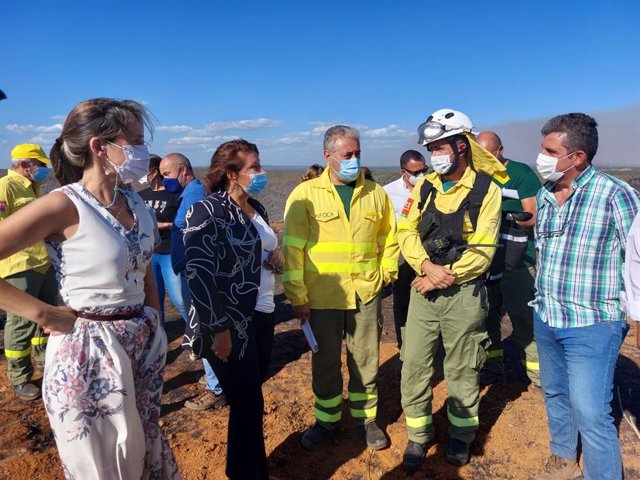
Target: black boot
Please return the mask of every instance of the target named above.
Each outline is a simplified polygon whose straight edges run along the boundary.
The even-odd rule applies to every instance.
[[[469,462],[470,452],[470,444],[454,438],[451,438],[449,442],[446,452],[446,459],[448,463],[459,466],[465,465]]]
[[[320,423],[316,423],[314,426],[306,430],[303,435],[301,439],[301,444],[305,449],[310,450],[315,450],[323,443],[326,438],[331,438],[335,436],[335,430],[331,430],[322,426]]]
[[[38,399],[41,397],[40,389],[37,386],[30,382],[29,382],[13,386],[15,394],[22,400],[31,401]]]
[[[427,443],[420,443],[409,440],[406,448],[403,455],[403,467],[407,470],[411,472],[418,470],[424,462],[426,455],[427,447]]]
[[[380,450],[386,448],[388,445],[388,440],[385,434],[377,425],[375,421],[369,423],[364,426],[366,441],[368,447],[374,450]]]

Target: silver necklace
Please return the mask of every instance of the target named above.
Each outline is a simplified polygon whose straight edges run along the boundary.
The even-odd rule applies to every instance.
[[[117,184],[115,185],[114,190],[114,195],[112,200],[110,204],[106,205],[99,201],[88,189],[83,183],[80,179],[80,184],[91,196],[98,205],[106,209],[110,209],[114,206],[117,199],[118,193],[120,189]]]

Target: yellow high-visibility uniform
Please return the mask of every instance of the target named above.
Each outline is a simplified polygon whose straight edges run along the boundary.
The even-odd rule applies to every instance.
[[[48,303],[55,304],[57,300],[57,285],[44,242],[40,241],[0,261],[0,277],[5,279],[14,286]],[[5,328],[4,348],[7,361],[7,375],[12,385],[19,385],[30,381],[32,373],[31,354],[39,366],[44,365],[45,349],[48,338],[41,326],[21,317],[8,313]],[[31,180],[12,170],[8,170],[8,174],[0,179],[0,222],[35,200],[39,195],[39,185]]]
[[[443,290],[435,290],[426,296],[412,290],[406,328],[406,341],[403,345],[403,364],[401,380],[402,405],[406,420],[409,440],[425,444],[433,438],[432,401],[431,378],[433,374],[433,360],[441,337],[446,354],[444,367],[448,390],[447,415],[450,423],[449,436],[470,444],[478,427],[479,387],[478,371],[485,359],[488,337],[484,325],[487,307],[485,287],[473,283],[488,270],[495,253],[495,247],[468,247],[456,262],[449,266],[456,274],[455,284]],[[418,210],[423,179],[415,187],[398,221],[398,236],[403,256],[419,275],[423,275],[421,265],[428,256],[420,238],[418,225],[429,199]],[[468,244],[497,244],[500,224],[501,194],[499,187],[491,182],[482,203],[474,232],[467,210],[464,217],[463,238]],[[477,175],[471,168],[467,168],[461,179],[445,192],[440,174],[432,173],[425,178],[433,185],[434,204],[437,210],[445,214],[456,213],[472,189]]]
[[[347,216],[344,204],[330,178],[328,167],[321,176],[298,185],[291,194],[286,204],[283,246],[285,260],[283,282],[286,295],[295,306],[309,304],[311,311],[310,324],[318,343],[318,352],[312,356],[312,384],[315,397],[315,414],[317,421],[329,428],[341,419],[342,403],[341,349],[343,333],[346,337],[350,411],[356,422],[366,424],[375,420],[378,398],[376,384],[379,359],[379,343],[382,323],[381,308],[381,288],[396,279],[399,252],[395,232],[395,214],[390,200],[383,188],[374,182],[365,180],[362,171],[356,181]]]
[[[429,181],[437,192],[435,199],[435,207],[441,212],[447,214],[452,213],[458,210],[463,200],[471,190],[475,181],[476,173],[471,168],[467,168],[461,179],[445,193],[440,175],[434,172],[428,175],[415,186],[398,221],[398,240],[403,255],[406,260],[419,275],[423,275],[421,265],[429,257],[422,243],[417,227],[422,215],[418,208],[420,201],[420,190],[425,180]],[[500,220],[501,198],[500,188],[492,182],[483,202],[478,219],[478,223],[474,232],[469,216],[465,214],[465,221],[463,229],[463,239],[469,244],[498,244]],[[486,272],[490,265],[496,250],[494,247],[472,247],[464,251],[461,257],[450,267],[456,274],[455,284],[462,284],[475,279]]]
[[[39,193],[37,184],[29,179],[12,170],[8,170],[8,174],[0,179],[0,221],[4,220],[12,214],[37,199]],[[4,259],[0,263],[0,277],[5,278],[14,274],[30,270],[34,270],[43,274],[48,270],[50,263],[44,242],[40,241]]]
[[[351,202],[350,215],[348,220],[343,204],[329,177],[329,168],[320,177],[302,183],[293,190],[286,203],[283,245],[285,260],[283,282],[286,295],[294,306],[309,303],[311,309],[356,309],[356,293],[364,303],[370,302],[380,291],[383,285],[394,281],[397,275],[398,247],[395,232],[395,217],[393,207],[384,189],[374,182],[365,180],[362,173],[358,177]]]

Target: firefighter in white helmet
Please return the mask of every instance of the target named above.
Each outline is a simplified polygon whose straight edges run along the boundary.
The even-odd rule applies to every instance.
[[[430,151],[433,172],[422,179],[415,187],[398,220],[398,239],[402,254],[418,275],[413,282],[405,334],[401,388],[403,409],[406,417],[409,441],[402,461],[407,470],[417,470],[424,461],[428,444],[434,437],[431,382],[434,358],[441,336],[445,352],[444,371],[448,386],[447,414],[450,424],[446,460],[452,464],[463,465],[469,461],[469,448],[479,424],[479,370],[485,360],[488,338],[484,325],[488,307],[484,280],[496,250],[500,223],[501,193],[491,177],[503,182],[507,179],[504,165],[475,142],[473,124],[466,114],[450,109],[442,109],[433,113],[418,129],[420,143]]]

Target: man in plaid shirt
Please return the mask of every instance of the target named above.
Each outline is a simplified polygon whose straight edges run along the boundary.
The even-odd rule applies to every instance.
[[[540,358],[540,371],[551,438],[551,457],[543,474],[535,479],[582,479],[577,460],[578,433],[581,437],[586,479],[622,479],[622,468],[618,438],[611,414],[614,369],[621,344],[628,329],[619,296],[623,286],[623,267],[627,234],[640,207],[639,193],[625,183],[595,169],[592,163],[598,144],[597,122],[591,117],[578,112],[554,117],[544,125],[542,148],[537,160],[537,170],[547,182],[537,195],[537,216],[535,230],[538,265],[535,299],[530,303],[534,309],[534,330]]]

